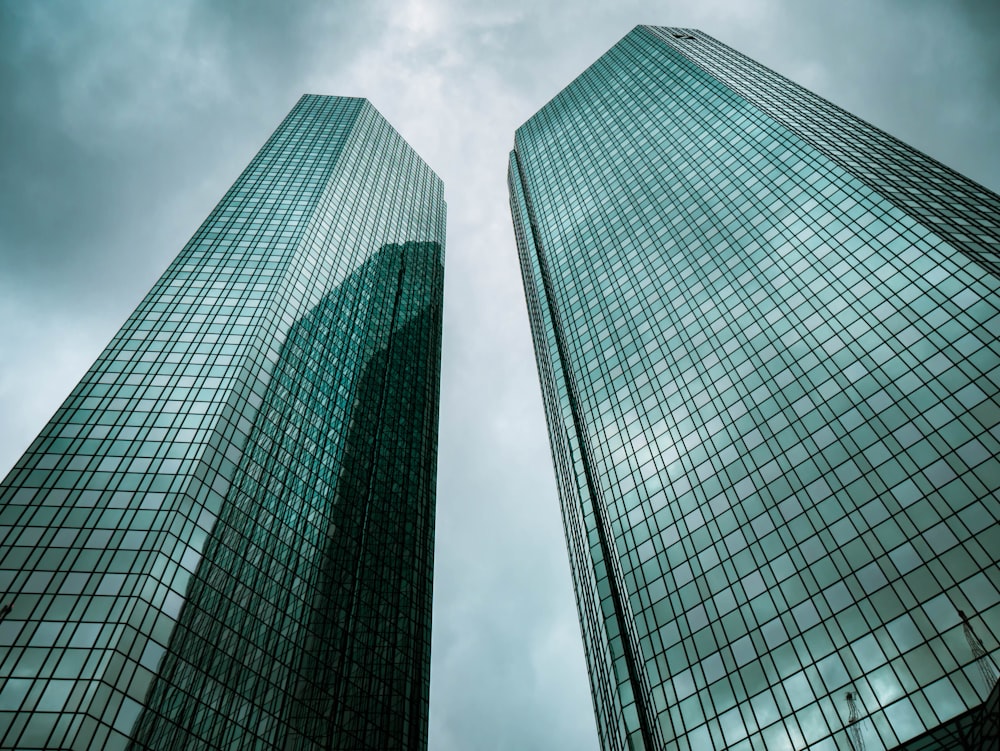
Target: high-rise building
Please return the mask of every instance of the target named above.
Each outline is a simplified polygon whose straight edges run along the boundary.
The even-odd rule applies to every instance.
[[[373,749],[426,747],[445,206],[441,181],[365,99],[304,95],[194,235],[0,486],[0,590],[9,609],[0,623],[0,747],[23,749]]]
[[[1000,625],[1000,500],[1000,197],[696,30],[642,27],[632,31],[518,129],[508,171],[511,205],[602,748],[606,749],[811,749],[960,748],[985,698]],[[977,656],[960,611],[981,645]]]

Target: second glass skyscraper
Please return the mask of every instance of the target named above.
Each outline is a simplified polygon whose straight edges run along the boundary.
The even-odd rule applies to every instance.
[[[1000,198],[698,31],[639,26],[518,129],[509,169],[511,203],[602,747],[606,749],[845,749],[862,740],[869,751],[895,747],[951,720],[940,732],[954,737],[988,693],[958,611],[983,635],[1000,632],[1000,577],[997,566],[1000,471]]]
[[[375,109],[364,99],[306,96],[301,99],[177,257],[0,486],[0,588],[12,606],[0,626],[0,747],[23,749],[373,749],[426,747],[445,206],[441,181]]]

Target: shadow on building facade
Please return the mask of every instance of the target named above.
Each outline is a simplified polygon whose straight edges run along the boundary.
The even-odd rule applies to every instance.
[[[239,469],[191,586],[183,611],[133,734],[133,748],[216,748],[355,749],[418,748],[426,746],[443,267],[442,248],[436,243],[386,244],[290,328],[244,448],[234,455]]]

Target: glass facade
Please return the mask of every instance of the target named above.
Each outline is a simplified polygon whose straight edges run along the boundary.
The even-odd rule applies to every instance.
[[[163,749],[426,748],[445,207],[441,181],[365,99],[304,96],[219,203],[0,486],[0,587],[12,607],[0,625],[0,747],[24,749],[156,748]]]
[[[851,749],[852,736],[874,751],[934,737],[932,730],[980,705],[988,694],[957,611],[963,610],[994,657],[1000,628],[1000,500],[1000,198],[696,30],[637,27],[518,129],[508,171],[511,206],[600,737],[603,749]]]

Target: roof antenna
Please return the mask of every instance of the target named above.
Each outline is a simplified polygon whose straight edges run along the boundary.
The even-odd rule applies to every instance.
[[[987,697],[991,693],[998,677],[996,669],[981,639],[974,632],[965,613],[961,610],[956,610],[963,621],[963,629],[981,677],[984,683]]]
[[[846,695],[849,713],[847,729],[848,734],[853,751],[865,751],[865,746],[862,734],[861,722],[862,718],[861,711],[857,699],[857,694],[850,690]]]

